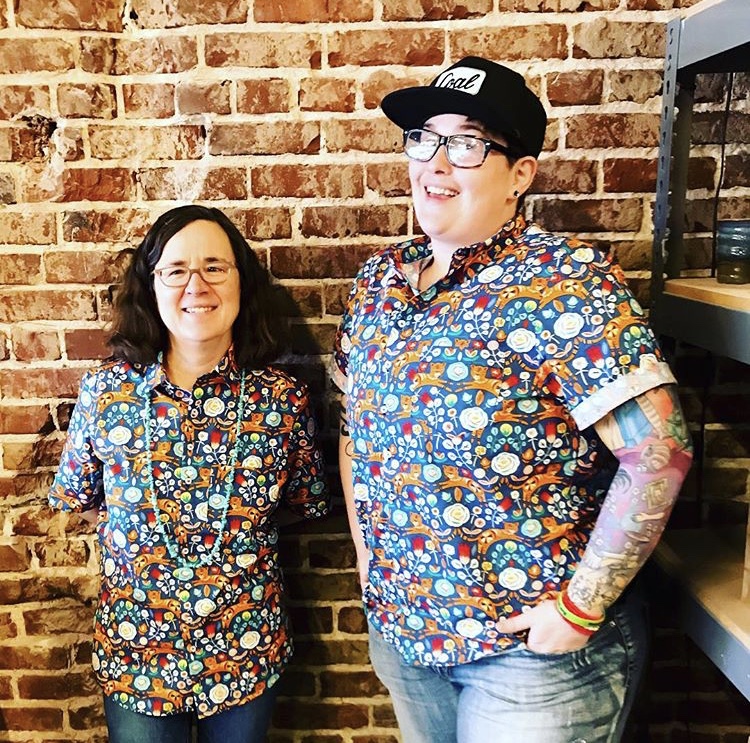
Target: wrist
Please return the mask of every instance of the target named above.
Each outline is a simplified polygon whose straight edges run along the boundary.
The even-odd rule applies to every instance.
[[[605,620],[605,614],[595,615],[585,612],[575,605],[568,595],[566,591],[561,591],[558,595],[555,603],[557,611],[564,620],[573,628],[577,631],[588,636],[593,635],[601,626]]]

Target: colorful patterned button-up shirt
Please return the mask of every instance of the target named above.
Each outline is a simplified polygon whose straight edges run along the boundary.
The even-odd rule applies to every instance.
[[[60,465],[49,496],[52,507],[80,511],[99,508],[98,537],[101,550],[101,596],[95,617],[93,667],[105,693],[127,709],[153,716],[192,711],[204,717],[250,700],[276,682],[292,651],[277,552],[276,508],[283,505],[302,517],[317,517],[327,512],[328,496],[306,388],[285,373],[271,368],[246,372],[243,421],[237,429],[241,375],[229,353],[212,373],[199,378],[190,392],[170,384],[160,364],[137,368],[123,361],[108,361],[83,377]],[[179,551],[178,562],[170,556],[164,536],[156,526],[150,483],[155,483],[157,505],[167,537]],[[144,418],[150,415],[152,479],[148,476]],[[194,560],[209,562],[185,573],[177,568]],[[234,472],[227,472],[239,429]],[[212,561],[208,559],[217,540],[222,542]]]
[[[614,408],[643,392],[674,379],[619,268],[588,244],[547,233],[518,216],[489,241],[457,250],[447,276],[421,294],[417,288],[420,265],[431,256],[429,238],[422,236],[379,252],[366,262],[356,280],[336,339],[332,376],[348,397],[348,419],[353,445],[353,488],[358,517],[369,554],[369,581],[364,598],[369,621],[410,663],[437,666],[469,662],[513,646],[520,639],[499,633],[495,621],[537,603],[566,585],[582,555],[617,465],[591,426]]]

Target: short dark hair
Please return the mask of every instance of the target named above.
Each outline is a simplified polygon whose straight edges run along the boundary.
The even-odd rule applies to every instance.
[[[115,299],[112,329],[108,342],[114,356],[119,357],[136,364],[150,364],[157,361],[159,353],[168,350],[168,332],[159,313],[154,290],[152,273],[162,254],[165,245],[175,234],[194,221],[205,220],[218,224],[226,234],[231,245],[240,278],[240,310],[232,328],[235,359],[240,367],[259,368],[265,366],[280,355],[285,337],[280,313],[268,273],[234,223],[219,209],[197,205],[187,205],[174,208],[162,214],[151,227],[133,255]]]

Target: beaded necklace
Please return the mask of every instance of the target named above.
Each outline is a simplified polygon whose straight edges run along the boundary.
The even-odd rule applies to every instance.
[[[152,432],[154,425],[150,392],[146,399],[142,415],[144,422],[146,442],[146,474],[149,491],[150,503],[154,512],[157,531],[164,541],[170,556],[178,566],[173,570],[173,574],[178,580],[187,581],[193,577],[196,568],[206,566],[215,562],[224,540],[229,502],[234,482],[234,473],[238,455],[240,432],[243,419],[245,403],[245,370],[242,369],[237,417],[234,429],[234,442],[229,456],[228,471],[224,481],[220,527],[215,541],[209,553],[198,557],[183,558],[177,545],[171,538],[164,526],[156,492],[156,485],[153,473],[153,461],[151,447]],[[197,469],[192,464],[179,468],[180,478],[188,484],[192,483],[198,475]]]

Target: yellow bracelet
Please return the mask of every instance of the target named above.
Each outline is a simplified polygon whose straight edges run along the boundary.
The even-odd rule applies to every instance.
[[[565,602],[563,592],[557,595],[556,607],[561,616],[569,623],[592,633],[601,627],[605,620],[604,614],[599,618],[588,618],[580,616],[569,609]]]

